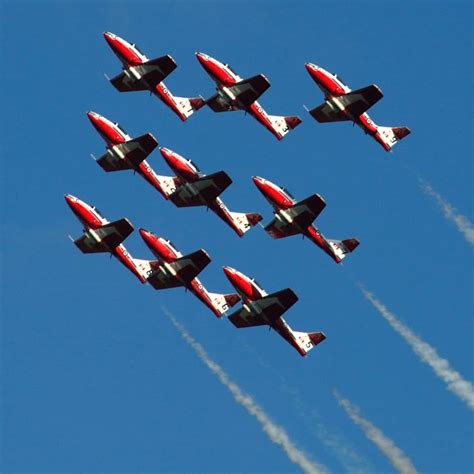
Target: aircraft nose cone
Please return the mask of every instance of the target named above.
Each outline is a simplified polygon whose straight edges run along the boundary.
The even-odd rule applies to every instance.
[[[70,208],[73,208],[74,202],[78,199],[73,196],[74,195],[66,194],[65,193],[64,197],[66,201],[66,202]]]
[[[200,52],[196,52],[195,54],[197,59],[198,59],[201,64],[205,64],[205,63],[207,59],[207,55],[204,55],[206,54]]]
[[[139,233],[140,235],[144,241],[148,241],[151,237],[151,232],[143,228],[139,228]]]
[[[257,185],[259,187],[264,182],[263,178],[257,176],[253,176],[252,179],[255,185]]]
[[[86,114],[90,121],[94,123],[97,119],[97,115],[96,113],[92,111],[88,111]]]
[[[232,281],[233,277],[235,274],[235,270],[232,268],[228,266],[223,266],[223,270],[226,275],[228,279]]]

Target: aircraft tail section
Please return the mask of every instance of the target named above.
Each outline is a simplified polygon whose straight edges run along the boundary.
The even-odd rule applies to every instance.
[[[232,294],[226,294],[208,293],[211,300],[213,306],[216,311],[215,314],[220,317],[233,306],[240,301],[240,296],[234,293]]]
[[[298,116],[277,116],[267,115],[277,136],[277,138],[281,140],[289,131],[297,127],[302,121]]]
[[[138,275],[142,281],[143,284],[153,272],[157,268],[159,267],[160,262],[157,260],[148,260],[132,258],[132,261]]]
[[[377,131],[375,135],[376,140],[381,144],[386,151],[390,151],[395,144],[411,133],[410,129],[406,127],[387,127],[377,126]]]
[[[262,220],[264,218],[260,214],[256,213],[248,213],[230,212],[231,217],[235,227],[235,229],[239,236],[241,236],[245,233],[252,227]]]
[[[194,113],[206,104],[205,100],[201,96],[192,98],[178,97],[174,96],[175,105],[179,112],[182,120],[184,121]]]
[[[327,241],[329,245],[338,259],[337,263],[343,260],[347,254],[355,250],[360,242],[355,238],[346,239],[341,241],[328,239]]]
[[[294,338],[296,344],[298,348],[298,352],[303,356],[304,356],[317,345],[327,338],[323,332],[312,332],[308,333],[306,332],[302,332],[292,331]]]

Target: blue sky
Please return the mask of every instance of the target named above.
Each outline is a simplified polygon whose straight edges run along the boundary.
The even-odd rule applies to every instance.
[[[356,452],[374,472],[391,472],[390,464],[349,419],[330,393],[335,387],[401,447],[421,472],[472,472],[472,412],[437,379],[363,297],[355,283],[360,282],[416,333],[432,345],[468,380],[473,380],[472,347],[472,250],[457,229],[443,218],[435,202],[419,190],[418,175],[472,221],[472,6],[470,2],[244,2],[2,2],[1,24],[3,156],[2,187],[2,472],[289,472],[298,470],[185,344],[162,311],[165,307],[230,375],[310,456],[333,472],[345,472],[339,458],[314,435],[318,423]],[[256,278],[270,292],[291,286],[301,299],[285,316],[294,330],[323,330],[329,338],[303,359],[277,335],[263,328],[236,330],[227,320],[219,320],[195,298],[181,289],[159,292],[139,284],[132,274],[106,255],[82,255],[66,237],[80,235],[81,227],[63,200],[66,192],[98,206],[110,221],[127,216],[133,224],[172,240],[184,254],[205,247],[213,260],[200,277],[210,292],[231,291],[221,267],[228,264]],[[274,241],[258,226],[240,239],[209,211],[175,208],[139,177],[128,173],[105,174],[88,155],[103,153],[104,145],[84,114],[91,109],[119,122],[132,137],[151,131],[162,144],[195,161],[205,173],[225,170],[234,181],[222,197],[231,210],[261,212],[268,223],[272,211],[250,179],[257,174],[289,188],[298,199],[319,192],[328,204],[316,223],[328,238],[359,237],[361,245],[340,267],[316,247],[298,237]],[[109,30],[137,44],[149,58],[171,54],[179,66],[165,82],[179,96],[211,95],[215,88],[193,54],[199,50],[230,64],[244,78],[263,72],[272,84],[259,102],[271,115],[300,115],[304,122],[280,143],[252,117],[201,110],[184,123],[155,98],[143,93],[119,94],[102,76],[118,74],[121,66],[101,35]],[[378,125],[408,125],[413,133],[394,148],[392,156],[351,124],[317,124],[301,107],[321,104],[322,95],[303,67],[309,61],[340,74],[353,89],[376,83],[385,96],[369,113]],[[137,258],[152,258],[136,231],[124,244]],[[157,151],[148,160],[159,175],[171,172]]]

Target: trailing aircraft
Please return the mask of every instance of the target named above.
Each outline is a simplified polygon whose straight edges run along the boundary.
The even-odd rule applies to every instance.
[[[201,96],[192,98],[178,97],[172,94],[163,81],[177,66],[173,58],[169,55],[150,60],[139,50],[137,46],[110,32],[103,33],[105,39],[111,48],[123,65],[123,71],[109,81],[120,92],[143,91],[149,91],[154,94],[177,115],[183,122],[196,111],[206,104]]]
[[[309,111],[311,116],[321,123],[343,121],[351,121],[358,125],[365,133],[373,137],[386,151],[390,151],[395,144],[412,132],[406,127],[383,127],[375,124],[366,112],[371,107],[383,97],[382,92],[375,84],[353,91],[336,75],[330,73],[324,69],[311,63],[306,63],[305,66],[311,77],[325,95],[325,102]]]
[[[270,83],[264,75],[260,74],[247,79],[243,79],[234,72],[228,64],[224,64],[213,58],[201,52],[197,52],[195,56],[214,82],[215,80],[217,93],[204,102],[215,112],[222,112],[242,110],[250,114],[263,125],[280,141],[290,130],[295,128],[301,123],[301,119],[296,116],[273,116],[268,114],[256,100],[270,87]]]
[[[313,225],[313,221],[317,218],[326,205],[322,197],[316,194],[298,202],[287,189],[281,187],[261,177],[254,176],[252,179],[257,187],[274,209],[275,218],[270,223],[265,226],[265,230],[272,238],[277,239],[299,234],[307,237],[325,252],[337,263],[341,262],[347,254],[351,252],[359,245],[359,241],[354,238],[347,239],[340,241],[336,240],[326,239],[320,231]]]
[[[160,237],[151,232],[141,228],[139,232],[144,241],[149,248],[158,260],[153,262],[147,261],[150,266],[148,271],[147,282],[157,290],[179,287],[184,287],[192,293],[198,298],[219,318],[230,308],[236,304],[241,298],[236,294],[223,294],[209,293],[197,277],[198,274],[208,265],[211,260],[208,254],[202,249],[184,256],[179,252],[171,242]],[[143,266],[147,265],[146,261],[143,261]]]
[[[240,236],[241,236],[257,223],[262,220],[262,215],[255,213],[247,213],[231,212],[225,205],[219,196],[232,182],[231,179],[223,170],[209,175],[202,174],[196,164],[186,159],[177,153],[167,148],[161,147],[160,152],[167,163],[176,174],[176,177],[168,177],[169,184],[167,187],[167,198],[178,207],[184,207],[205,206],[210,209],[216,214]]]
[[[228,319],[238,328],[244,328],[256,326],[267,325],[272,328],[298,351],[300,355],[304,356],[314,347],[327,338],[323,332],[299,332],[292,330],[282,316],[287,310],[297,302],[298,296],[289,288],[268,295],[255,280],[230,267],[226,266],[222,269],[241,297],[243,304],[242,308],[230,315]]]
[[[119,260],[126,267],[143,283],[146,281],[145,268],[141,265],[141,261],[133,258],[122,243],[134,230],[133,226],[128,219],[124,218],[116,221],[110,222],[104,217],[96,207],[91,206],[83,201],[74,196],[68,194],[64,196],[68,205],[84,227],[84,234],[79,238],[75,240],[71,239],[82,253],[109,253]]]

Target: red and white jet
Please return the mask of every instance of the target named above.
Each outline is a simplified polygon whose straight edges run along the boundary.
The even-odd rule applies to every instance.
[[[120,92],[141,91],[149,91],[154,94],[171,109],[184,121],[196,111],[202,107],[205,103],[202,97],[188,98],[173,96],[163,81],[177,66],[173,58],[169,55],[150,60],[141,52],[136,45],[130,43],[116,35],[105,31],[104,36],[107,42],[122,63],[123,65],[123,72],[111,79],[110,81],[115,88]]]
[[[221,171],[208,175],[203,174],[193,162],[183,157],[177,153],[167,148],[161,147],[160,152],[167,163],[176,174],[176,177],[168,177],[169,185],[166,189],[168,199],[178,207],[206,206],[216,214],[240,236],[241,236],[257,223],[262,220],[262,215],[255,213],[247,213],[231,212],[225,205],[219,196],[232,182],[231,178],[223,171]]]
[[[265,227],[266,232],[273,238],[276,239],[287,237],[298,234],[302,234],[308,238],[318,246],[325,252],[337,263],[341,262],[347,253],[351,252],[359,245],[359,241],[354,238],[347,239],[342,241],[326,239],[317,228],[313,225],[313,221],[317,218],[326,205],[321,196],[315,194],[299,202],[291,195],[287,189],[280,187],[273,183],[263,178],[256,176],[252,178],[255,184],[274,209],[275,218]]]
[[[157,236],[151,232],[141,228],[139,231],[142,238],[153,253],[159,260],[150,263],[149,275],[147,281],[157,290],[179,287],[184,287],[191,292],[198,298],[219,318],[231,307],[235,305],[241,298],[236,294],[218,294],[208,292],[196,276],[208,265],[211,260],[208,254],[202,249],[185,256],[182,255],[173,245],[170,241]]]
[[[351,121],[357,124],[365,133],[370,135],[381,144],[386,151],[390,151],[395,144],[412,132],[406,127],[383,127],[375,124],[366,112],[371,107],[384,96],[381,91],[375,84],[353,91],[336,75],[332,74],[320,67],[310,63],[304,64],[311,77],[325,95],[325,103],[308,112],[319,122]]]
[[[261,123],[280,141],[288,132],[296,127],[301,123],[301,119],[296,116],[276,116],[268,115],[256,100],[270,87],[270,83],[264,75],[260,74],[247,79],[243,79],[232,70],[229,65],[224,64],[213,58],[201,52],[197,52],[196,56],[200,63],[209,75],[215,82],[217,86],[217,93],[208,99],[205,103],[215,112],[222,112],[240,110],[246,111]]]
[[[140,175],[167,199],[169,186],[174,187],[172,181],[167,177],[157,175],[148,163],[145,158],[157,147],[158,143],[152,134],[148,133],[136,138],[131,138],[117,122],[113,122],[95,112],[90,111],[86,114],[94,127],[105,141],[107,150],[105,154],[96,160],[99,165],[107,172],[132,169]]]
[[[105,252],[109,253],[115,257],[124,265],[143,283],[146,281],[146,277],[145,268],[141,265],[141,261],[133,258],[122,243],[133,231],[134,229],[129,220],[125,218],[112,222],[103,217],[97,208],[91,206],[74,196],[67,194],[65,197],[66,202],[84,227],[84,235],[74,241],[75,245],[84,253],[100,253]]]
[[[310,333],[293,331],[282,316],[291,306],[295,304],[298,298],[294,292],[288,288],[268,295],[255,280],[230,267],[223,267],[225,274],[242,298],[243,304],[241,309],[229,316],[229,320],[238,328],[243,328],[255,326],[268,325],[275,330],[303,356],[319,343],[323,341],[327,337],[321,332],[314,332]]]

